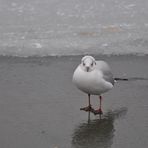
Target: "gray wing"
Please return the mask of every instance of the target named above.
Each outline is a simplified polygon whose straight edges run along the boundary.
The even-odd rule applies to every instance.
[[[108,64],[106,62],[102,61],[96,61],[97,67],[98,70],[102,71],[103,75],[103,78],[107,81],[111,83],[113,86],[115,82],[114,83],[114,78],[110,68]]]

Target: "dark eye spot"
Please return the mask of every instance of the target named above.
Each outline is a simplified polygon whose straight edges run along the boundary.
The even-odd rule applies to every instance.
[[[93,63],[91,63],[91,66],[93,66]]]
[[[83,66],[85,66],[85,63],[83,63]]]

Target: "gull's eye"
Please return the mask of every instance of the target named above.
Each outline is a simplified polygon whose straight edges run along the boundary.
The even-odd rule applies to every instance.
[[[91,63],[91,66],[93,66],[93,63]]]
[[[85,63],[83,61],[83,66],[85,66]]]

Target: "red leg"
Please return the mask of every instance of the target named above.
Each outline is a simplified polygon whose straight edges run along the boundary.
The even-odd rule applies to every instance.
[[[102,109],[102,96],[100,94],[99,98],[100,102],[99,109],[94,111],[95,116],[97,114],[101,114],[99,115],[103,114]]]
[[[99,108],[102,112],[102,96],[99,96],[100,102],[100,108]]]
[[[81,109],[79,110],[90,111],[88,112],[93,111],[95,110],[91,107],[90,100],[90,94],[88,94],[88,106],[83,108],[79,108]]]

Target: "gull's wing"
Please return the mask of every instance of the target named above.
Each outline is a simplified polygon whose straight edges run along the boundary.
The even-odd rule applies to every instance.
[[[96,61],[96,65],[98,70],[102,71],[103,75],[103,78],[107,81],[111,83],[113,86],[114,84],[114,80],[113,75],[109,66],[105,61]]]

